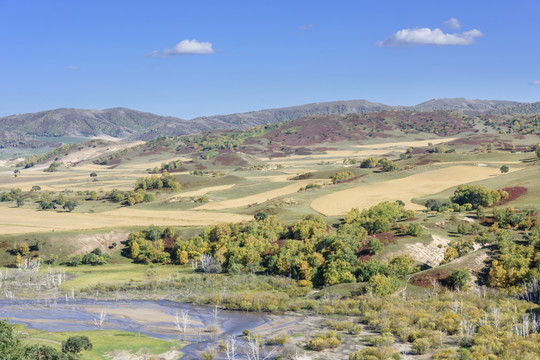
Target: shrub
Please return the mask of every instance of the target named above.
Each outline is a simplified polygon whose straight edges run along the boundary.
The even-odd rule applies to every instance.
[[[465,289],[467,288],[467,284],[470,279],[470,272],[468,268],[462,268],[460,269],[454,270],[451,275],[451,280],[452,278],[453,285],[461,289]]]
[[[420,354],[425,354],[429,348],[430,346],[430,344],[428,340],[423,338],[415,339],[412,345],[412,349],[415,353]]]
[[[407,230],[407,234],[416,237],[421,236],[423,233],[423,227],[418,223],[410,223],[408,226]]]
[[[368,244],[369,250],[370,255],[374,255],[378,253],[384,249],[384,246],[380,240],[376,238],[372,238],[368,240]]]
[[[346,180],[354,177],[354,173],[351,173],[353,172],[346,170],[348,171],[345,171],[339,172],[331,176],[332,181],[334,184],[342,182]]]
[[[452,202],[460,205],[471,204],[473,209],[475,209],[479,206],[490,206],[499,201],[504,194],[502,191],[490,190],[483,186],[477,185],[461,185],[455,190],[454,194],[451,198]]]
[[[360,165],[361,168],[374,168],[378,166],[379,162],[379,160],[375,157],[370,157],[363,160]]]
[[[77,354],[84,350],[91,350],[93,346],[91,342],[87,336],[73,336],[62,342],[62,352],[67,353],[72,353]]]
[[[368,284],[374,294],[378,296],[384,296],[389,295],[393,293],[398,289],[399,285],[398,281],[395,278],[386,276],[381,274],[377,274],[370,278]]]

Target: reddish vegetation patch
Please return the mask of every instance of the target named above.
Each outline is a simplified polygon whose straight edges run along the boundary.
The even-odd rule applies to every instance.
[[[1,243],[0,244],[0,248],[7,248],[8,246],[7,242],[5,240]]]
[[[359,255],[358,259],[360,263],[370,262],[369,261],[371,260],[371,256],[370,255],[366,253],[361,253],[363,254]]]
[[[173,250],[174,247],[177,239],[179,235],[175,235],[175,236],[168,238],[164,239],[163,241],[164,249],[167,250]]]
[[[430,159],[423,157],[425,158],[419,159],[421,160],[417,162],[417,165],[425,165],[433,163],[439,163],[440,161],[441,160]]]
[[[146,148],[146,151],[140,153],[140,156],[147,156],[159,154],[163,153],[167,153],[171,152],[171,149],[169,147],[165,147],[159,142],[156,146],[155,144],[155,148],[150,149]]]
[[[508,193],[508,195],[506,198],[502,199],[497,203],[492,206],[500,206],[512,201],[520,197],[526,193],[527,192],[527,188],[517,186],[519,187],[507,187],[502,189]]]
[[[381,241],[385,246],[391,243],[394,244],[398,243],[397,242],[398,236],[391,232],[388,232],[384,233],[379,233],[374,235],[374,237]]]
[[[410,279],[410,283],[417,286],[428,287],[433,287],[433,281],[436,281],[439,285],[447,287],[452,287],[451,281],[450,274],[443,270],[433,270],[435,271],[430,271],[426,273],[419,274],[414,276]]]
[[[427,151],[427,149],[422,147],[414,147],[413,150],[413,155],[418,155],[425,154]]]
[[[212,164],[216,166],[238,166],[236,167],[248,166],[249,164],[236,153],[230,150],[220,150],[219,155],[213,158]]]
[[[346,183],[348,183],[354,181],[367,175],[368,174],[365,174],[357,176],[351,178],[340,181],[339,184]]]
[[[113,159],[108,162],[107,165],[119,165],[121,163],[121,159],[118,157],[117,157]]]
[[[484,226],[490,226],[494,224],[495,223],[495,219],[486,217],[479,219],[480,224]]]
[[[398,137],[403,133],[407,134],[430,133],[441,136],[450,136],[469,131],[475,131],[462,117],[446,111],[436,111],[424,113],[407,111],[381,111],[376,113],[362,114],[358,113],[345,115],[327,115],[309,116],[286,123],[281,127],[263,135],[269,142],[268,148],[274,152],[288,152],[290,147],[314,146],[349,140],[362,140],[372,138],[393,138]],[[250,145],[260,144],[260,138],[251,138],[246,140],[242,146],[250,147]],[[249,152],[257,150],[250,148]],[[323,151],[319,147],[317,151]]]

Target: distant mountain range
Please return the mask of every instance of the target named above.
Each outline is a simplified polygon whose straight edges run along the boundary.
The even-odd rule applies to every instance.
[[[269,123],[274,123],[316,115],[339,115],[355,113],[366,113],[387,110],[405,110],[425,112],[439,110],[455,111],[470,115],[488,114],[505,115],[517,114],[521,115],[540,114],[540,102],[532,103],[523,103],[511,101],[473,100],[462,98],[452,98],[448,99],[435,99],[413,106],[393,106],[361,100],[327,102],[234,114],[200,117],[190,120],[158,115],[124,108],[117,108],[102,110],[68,109],[65,108],[35,113],[7,116],[0,119],[0,146],[42,147],[57,142],[59,137],[81,137],[86,138],[108,136],[123,139],[138,139],[147,140],[164,135],[182,135],[220,128],[225,129],[243,129]]]

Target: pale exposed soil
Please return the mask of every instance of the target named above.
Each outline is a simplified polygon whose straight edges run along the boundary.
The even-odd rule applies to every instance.
[[[118,244],[123,241],[127,240],[129,233],[130,232],[124,231],[115,230],[110,232],[106,233],[92,235],[88,235],[84,234],[75,236],[69,241],[77,245],[77,253],[81,254],[85,254],[99,247],[103,252],[109,252],[109,247],[115,242]]]
[[[501,175],[500,170],[496,168],[461,165],[424,172],[399,179],[356,187],[332,193],[313,200],[310,206],[315,210],[327,216],[335,216],[344,215],[354,207],[365,209],[384,201],[403,200],[407,209],[420,210],[424,207],[410,202],[413,198],[425,196],[440,192],[451,187]],[[509,171],[516,171],[521,169],[516,168]]]
[[[432,267],[438,266],[443,261],[445,250],[450,242],[450,240],[436,235],[432,235],[432,241],[427,244],[419,243],[409,244],[405,244],[401,250],[388,255],[388,257],[395,255],[408,254],[420,263],[424,263]]]
[[[145,143],[142,141],[135,141],[135,142],[111,144],[104,147],[86,147],[79,151],[75,151],[57,161],[62,164],[70,164],[79,162],[85,160],[92,159],[105,156],[124,149],[133,147]]]

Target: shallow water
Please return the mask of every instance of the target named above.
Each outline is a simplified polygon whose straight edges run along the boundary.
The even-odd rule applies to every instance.
[[[140,300],[124,301],[76,300],[67,302],[65,299],[37,301],[29,300],[0,300],[0,318],[9,318],[12,323],[24,324],[28,327],[46,331],[74,331],[95,330],[99,328],[94,323],[102,309],[107,314],[102,329],[122,330],[139,333],[159,338],[182,339],[191,343],[181,350],[185,354],[181,359],[200,359],[199,354],[210,346],[214,346],[219,339],[204,330],[211,325],[216,326],[221,329],[220,339],[225,339],[231,336],[236,337],[242,334],[243,329],[250,330],[270,322],[270,317],[263,313],[230,311],[222,310],[215,318],[214,308],[167,301],[144,301]],[[188,325],[190,334],[184,335],[177,330],[173,322],[153,321],[123,314],[115,315],[120,309],[132,311],[150,312],[154,314],[174,316],[177,311],[189,311],[189,319],[198,323]],[[215,359],[226,358],[218,354]]]

